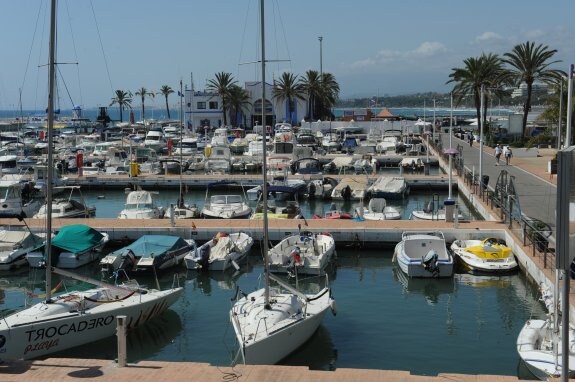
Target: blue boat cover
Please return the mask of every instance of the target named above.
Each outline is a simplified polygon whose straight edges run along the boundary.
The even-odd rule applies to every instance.
[[[161,235],[144,235],[133,243],[129,245],[111,253],[110,255],[120,256],[130,250],[133,252],[134,256],[138,258],[147,257],[154,257],[159,256],[167,252],[171,252],[183,248],[188,247],[188,243],[182,238],[177,236]]]

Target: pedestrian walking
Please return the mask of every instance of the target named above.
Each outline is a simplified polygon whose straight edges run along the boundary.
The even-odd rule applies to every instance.
[[[474,138],[473,134],[470,133],[469,136],[469,142],[471,148],[473,146],[473,142]]]
[[[495,150],[496,166],[498,166],[499,165],[500,159],[502,153],[502,149],[500,144],[497,144],[496,148],[495,146]]]
[[[507,145],[504,150],[505,152],[505,157],[507,167],[509,164],[510,166],[510,160],[512,156],[512,151],[508,145]]]

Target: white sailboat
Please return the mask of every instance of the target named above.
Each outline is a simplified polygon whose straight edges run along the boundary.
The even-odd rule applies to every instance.
[[[51,262],[51,235],[46,234],[46,294],[44,300],[0,319],[0,360],[37,358],[38,357],[112,336],[116,333],[115,317],[119,315],[127,315],[127,328],[133,328],[159,315],[177,300],[184,289],[179,287],[163,291],[155,290],[145,290],[133,282],[120,285],[111,285],[86,278],[79,275],[52,267]],[[54,117],[55,43],[56,0],[51,0],[51,17],[49,77],[48,118],[48,163],[53,163],[52,157]],[[52,295],[52,273],[54,273],[92,283],[98,287],[80,292],[71,292],[56,296]],[[51,232],[52,187],[47,187],[47,232]],[[48,166],[48,185],[52,184],[54,166]]]
[[[265,272],[265,284],[263,288],[249,294],[236,293],[235,302],[230,311],[230,317],[240,348],[240,355],[244,364],[275,364],[305,343],[318,328],[326,311],[334,306],[330,288],[326,286],[314,295],[304,294],[270,274],[268,258],[268,223],[267,212],[264,208],[263,221],[263,241]],[[264,0],[260,1],[262,85],[262,100],[265,105],[265,54],[264,21]],[[267,190],[266,157],[264,149],[263,162],[263,204],[267,204]],[[270,280],[274,280],[280,286],[276,288],[270,288]],[[262,122],[265,122],[265,108],[262,108]]]

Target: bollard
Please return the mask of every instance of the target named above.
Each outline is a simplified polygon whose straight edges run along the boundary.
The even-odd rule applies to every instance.
[[[454,221],[454,217],[455,201],[453,200],[448,199],[444,201],[445,215],[445,221],[449,223]]]
[[[117,359],[118,367],[125,367],[127,362],[126,361],[127,357],[126,350],[126,331],[125,322],[128,316],[122,315],[117,317],[117,327],[118,347],[117,345],[118,351],[118,357]]]
[[[174,205],[172,202],[170,205],[170,223],[173,228],[175,225],[175,220]]]

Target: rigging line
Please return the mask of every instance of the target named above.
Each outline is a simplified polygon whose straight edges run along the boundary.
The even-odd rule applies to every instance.
[[[24,87],[26,80],[28,70],[30,65],[31,55],[31,54],[33,50],[33,46],[36,36],[36,34],[38,30],[38,20],[39,20],[42,8],[42,5],[40,4],[38,11],[37,17],[33,34],[32,38],[32,42],[30,45],[30,49],[27,60],[25,68],[24,77],[22,80],[22,83],[21,88],[25,88]]]
[[[72,109],[74,107],[74,103],[71,96],[70,92],[65,81],[58,65],[56,65],[56,68],[60,76],[60,78],[63,84],[69,99],[72,105]],[[78,65],[77,63],[74,64]]]
[[[284,24],[283,22],[282,13],[278,11],[279,21],[280,19],[280,25],[283,33],[284,41],[287,52],[288,57],[287,58],[290,64],[290,69],[294,70],[293,69],[292,66],[291,55],[289,49],[289,47],[286,33]],[[276,3],[278,3],[278,5],[277,7],[279,11],[279,4],[276,0]]]
[[[242,53],[244,46],[246,31],[248,23],[247,21],[249,16],[251,0],[249,3],[248,1],[248,6],[244,19],[244,26],[242,31],[242,35],[240,45],[240,51],[238,64],[237,69],[237,75],[239,78],[239,70],[241,65],[242,59]]]
[[[94,19],[98,36],[98,41],[99,39],[100,46],[104,60],[105,68],[106,66],[106,71],[111,91],[114,92],[114,88],[112,84],[110,73],[109,69],[108,64],[103,46],[100,32],[95,13],[93,5],[93,2],[90,0],[90,5]]]
[[[76,47],[74,35],[72,26],[70,13],[68,5],[68,2],[66,2],[66,9],[68,24],[70,30],[70,34],[73,48],[75,61],[79,61]],[[80,104],[84,103],[83,102],[82,93],[82,87],[80,81],[80,77],[79,66],[77,62],[76,63],[76,72],[79,90],[80,100]],[[72,103],[72,107],[74,108],[75,106],[70,96],[69,91],[68,94]]]

